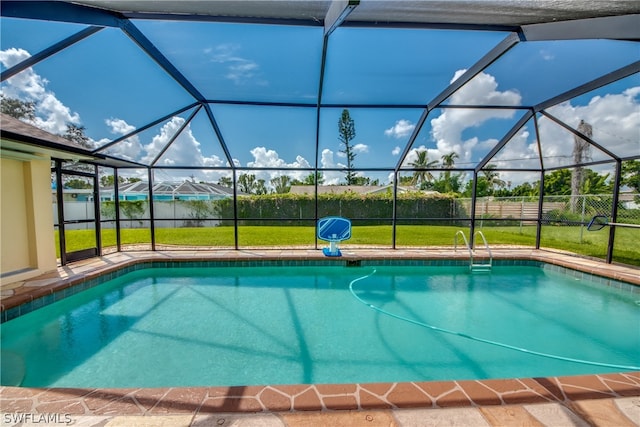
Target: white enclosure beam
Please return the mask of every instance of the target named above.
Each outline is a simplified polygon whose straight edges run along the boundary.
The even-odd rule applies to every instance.
[[[522,31],[527,41],[559,40],[576,39],[607,39],[630,40],[640,40],[640,14],[627,15],[574,20],[539,24],[526,25],[522,27]]]
[[[325,35],[326,36],[330,35],[360,3],[360,0],[334,0],[331,4],[328,10],[324,21]]]

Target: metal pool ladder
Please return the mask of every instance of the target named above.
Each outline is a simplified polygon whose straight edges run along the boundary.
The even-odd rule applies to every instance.
[[[469,252],[470,262],[469,266],[471,271],[490,271],[492,267],[492,253],[487,241],[483,233],[479,230],[475,231],[474,236],[478,235],[481,237],[484,244],[484,247],[488,254],[483,263],[481,259],[479,263],[477,260],[476,251],[472,249],[463,231],[458,229],[454,237],[454,250],[457,251],[458,243],[458,235],[461,235],[466,247]]]

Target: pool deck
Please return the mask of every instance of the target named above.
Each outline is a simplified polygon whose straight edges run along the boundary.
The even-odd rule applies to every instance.
[[[44,389],[20,387],[0,387],[0,425],[9,425],[158,426],[315,426],[320,425],[361,426],[431,426],[435,425],[478,426],[640,426],[640,372],[624,372],[614,374],[540,378],[364,384],[251,386],[241,387],[182,387],[143,389]],[[121,252],[73,263],[31,280],[15,282],[5,279],[1,285],[1,302],[3,311],[128,265],[153,260],[239,260],[326,260],[321,251],[310,249],[273,249],[221,250],[165,250],[153,252]],[[565,253],[520,248],[494,248],[493,259],[528,259],[557,265],[596,275],[640,285],[640,269],[607,264]],[[410,249],[350,248],[344,245],[342,259],[468,259],[464,251],[454,252],[451,248],[433,249]]]

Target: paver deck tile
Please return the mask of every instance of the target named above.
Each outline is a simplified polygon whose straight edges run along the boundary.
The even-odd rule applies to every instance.
[[[397,427],[398,425],[395,421],[390,412],[386,411],[341,411],[339,412],[329,412],[299,413],[287,413],[281,414],[282,418],[288,427],[306,427],[329,426],[352,427]]]
[[[494,426],[509,427],[545,427],[543,424],[521,406],[487,406],[485,407],[481,407],[480,410],[485,418],[489,421],[490,425]]]
[[[572,402],[569,407],[583,419],[593,426],[602,427],[638,427],[640,420],[632,420],[619,410],[612,399],[599,399],[597,400],[589,400]]]
[[[588,423],[580,418],[565,406],[559,403],[547,403],[543,404],[538,404],[524,405],[523,407],[542,424],[546,426],[561,427],[590,427]]]

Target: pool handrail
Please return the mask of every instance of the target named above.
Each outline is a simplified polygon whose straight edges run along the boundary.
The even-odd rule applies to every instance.
[[[476,230],[473,236],[480,235],[483,241],[485,248],[488,252],[489,256],[489,260],[488,263],[474,263],[474,250],[471,246],[466,236],[462,230],[458,230],[454,236],[454,251],[458,252],[457,251],[458,243],[458,235],[461,235],[466,247],[469,252],[469,267],[471,271],[477,270],[481,270],[485,271],[492,268],[492,261],[493,259],[491,250],[485,237],[481,230]]]
[[[493,259],[492,252],[483,232],[480,230],[476,230],[474,233],[474,238],[473,240],[475,244],[475,240],[476,242],[475,236],[478,235],[482,238],[484,245],[484,246],[488,253],[489,257],[488,263],[484,264],[473,264],[473,261],[471,266],[472,270],[474,267],[478,268],[487,269],[491,269],[492,267],[492,263]]]

